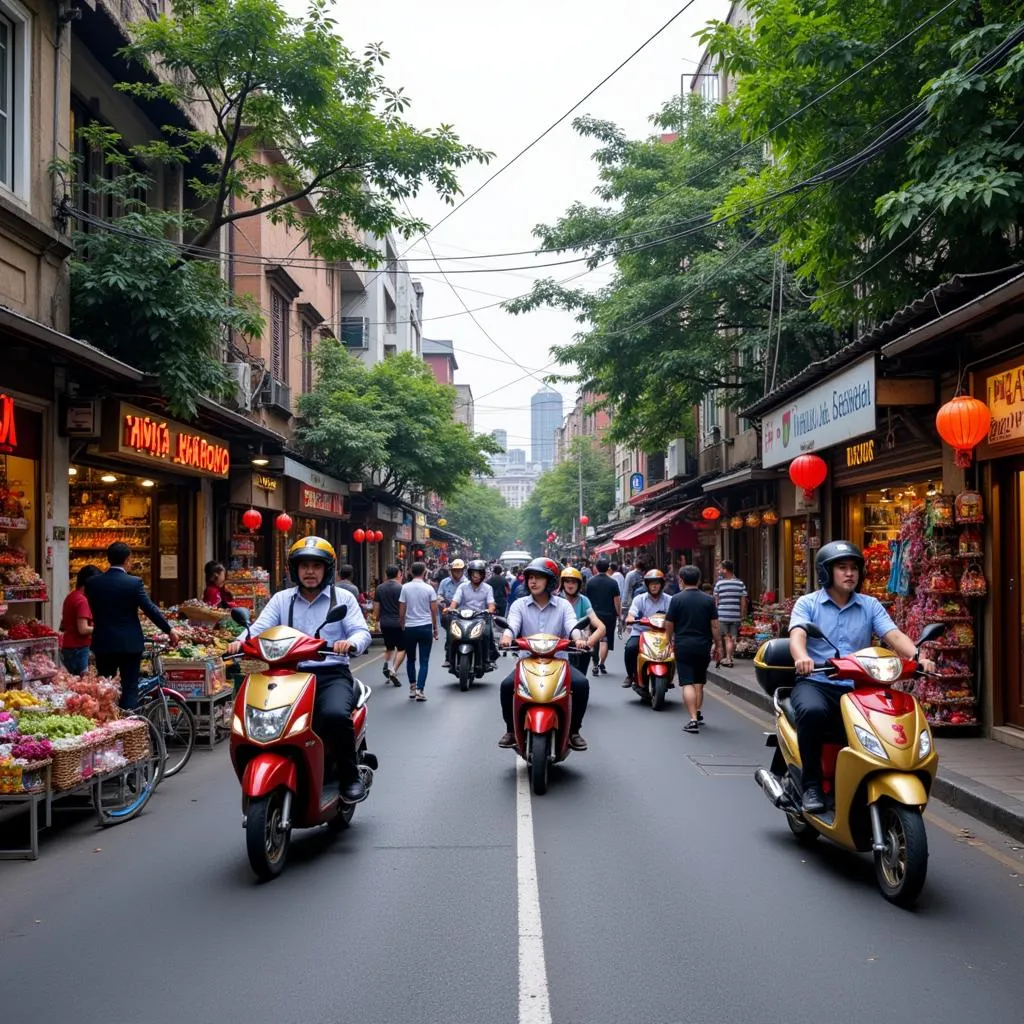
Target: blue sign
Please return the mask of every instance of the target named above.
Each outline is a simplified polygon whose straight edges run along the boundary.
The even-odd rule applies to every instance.
[[[633,473],[630,479],[630,487],[632,495],[644,490],[644,477],[642,473]]]

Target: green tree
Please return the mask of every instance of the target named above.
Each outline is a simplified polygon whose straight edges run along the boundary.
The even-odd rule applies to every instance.
[[[202,167],[187,183],[206,221],[192,240],[197,247],[210,244],[225,224],[266,213],[301,230],[319,256],[375,262],[381,257],[364,239],[365,231],[381,238],[391,231],[409,238],[427,225],[402,211],[401,203],[428,184],[450,203],[458,192],[455,170],[471,162],[486,162],[491,155],[461,142],[450,124],[422,132],[402,117],[411,102],[402,89],[389,87],[381,70],[389,56],[379,43],[359,55],[352,52],[338,35],[329,0],[311,0],[305,18],[290,17],[276,0],[173,0],[172,16],[132,24],[132,42],[120,54],[133,65],[156,69],[161,80],[122,81],[117,88],[132,95],[169,102],[194,111],[205,130],[166,129],[164,138],[128,149],[131,156]],[[300,214],[295,203],[306,198],[314,209]],[[265,154],[275,154],[271,167]]]
[[[614,473],[608,453],[590,438],[576,438],[572,443],[566,460],[540,476],[535,489],[521,511],[518,536],[526,542],[531,550],[540,551],[549,530],[557,532],[561,542],[569,542],[579,514],[581,472],[584,513],[596,524],[614,505]]]
[[[554,348],[559,363],[576,365],[575,382],[603,398],[602,404],[614,412],[610,438],[652,450],[664,449],[671,439],[692,434],[692,409],[711,391],[734,404],[759,397],[774,375],[779,379],[836,346],[832,331],[824,328],[799,296],[787,295],[778,314],[776,267],[769,234],[741,218],[710,224],[711,216],[733,189],[765,166],[757,148],[735,155],[742,145],[738,130],[724,125],[719,111],[694,96],[684,104],[675,98],[652,120],[666,135],[631,141],[613,124],[582,117],[573,122],[577,132],[601,143],[593,158],[598,169],[600,206],[574,205],[553,225],[540,225],[534,232],[545,247],[585,252],[592,267],[613,257],[616,270],[611,284],[595,293],[547,280],[536,285],[530,296],[506,304],[513,314],[548,305],[570,310],[584,326],[572,343]]]
[[[952,273],[988,270],[1011,263],[1022,256],[1019,225],[1024,214],[1024,138],[1020,133],[1024,94],[1024,50],[1020,40],[1024,3],[965,0],[941,7],[933,1],[751,0],[752,25],[739,27],[713,21],[702,36],[724,71],[737,81],[729,122],[757,152],[768,144],[775,158],[771,165],[751,166],[723,205],[723,212],[754,211],[756,224],[779,239],[781,252],[805,289],[817,295],[813,308],[835,326],[877,321]],[[919,103],[925,119],[910,133],[897,132],[874,155],[807,197],[800,191],[784,198],[767,198],[863,151]],[[985,71],[972,70],[982,55],[995,54]]]
[[[470,540],[475,550],[487,557],[495,558],[503,551],[513,547],[517,517],[498,490],[484,483],[472,482],[459,489],[445,501],[443,514],[448,522],[447,528]]]
[[[434,493],[444,499],[458,491],[474,475],[490,472],[486,455],[498,450],[493,438],[474,434],[453,419],[456,400],[455,388],[438,383],[422,360],[406,352],[368,368],[333,339],[320,343],[314,350],[315,382],[311,391],[299,397],[295,437],[305,453],[342,479],[371,481],[395,496],[405,493]]]
[[[114,180],[95,186],[116,197],[126,211],[110,223],[113,230],[74,234],[75,256],[69,262],[72,333],[156,377],[172,415],[192,419],[199,396],[224,397],[232,386],[220,357],[222,332],[230,328],[244,336],[259,336],[264,322],[254,302],[233,296],[216,265],[205,261],[185,261],[169,239],[193,224],[188,214],[151,210],[132,196],[145,192],[146,177],[126,171]]]

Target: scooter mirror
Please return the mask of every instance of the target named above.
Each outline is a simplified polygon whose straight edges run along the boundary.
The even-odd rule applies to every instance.
[[[321,630],[327,625],[338,622],[345,618],[348,608],[344,605],[337,605],[327,615],[324,621],[316,631],[315,636],[319,638]]]
[[[918,648],[923,644],[936,640],[946,632],[946,627],[944,623],[931,623],[924,627],[917,642]]]
[[[507,620],[503,617],[496,615],[493,618],[493,623],[503,629],[507,629],[508,625]]]
[[[249,625],[249,613],[247,609],[237,607],[230,610],[230,617],[232,621],[239,625],[244,627]]]
[[[582,618],[578,620],[573,628],[575,630],[582,630],[587,628],[591,624],[590,621],[589,616]]]
[[[812,623],[801,623],[799,628],[803,629],[808,637],[815,639],[822,640],[826,639],[825,635],[817,625]]]

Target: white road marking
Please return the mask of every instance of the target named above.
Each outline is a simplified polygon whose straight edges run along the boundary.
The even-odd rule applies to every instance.
[[[517,843],[518,943],[519,991],[519,1024],[552,1024],[543,939],[528,766],[520,759],[517,767],[516,788]]]

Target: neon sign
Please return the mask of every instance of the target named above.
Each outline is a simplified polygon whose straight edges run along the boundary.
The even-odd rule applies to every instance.
[[[17,442],[15,418],[15,406],[13,398],[5,394],[0,394],[0,452],[13,453],[17,448]]]
[[[230,452],[227,445],[215,438],[198,432],[182,424],[156,416],[123,404],[120,409],[120,434],[117,447],[120,453],[147,460],[158,460],[189,472],[220,477],[228,476],[230,468]]]

